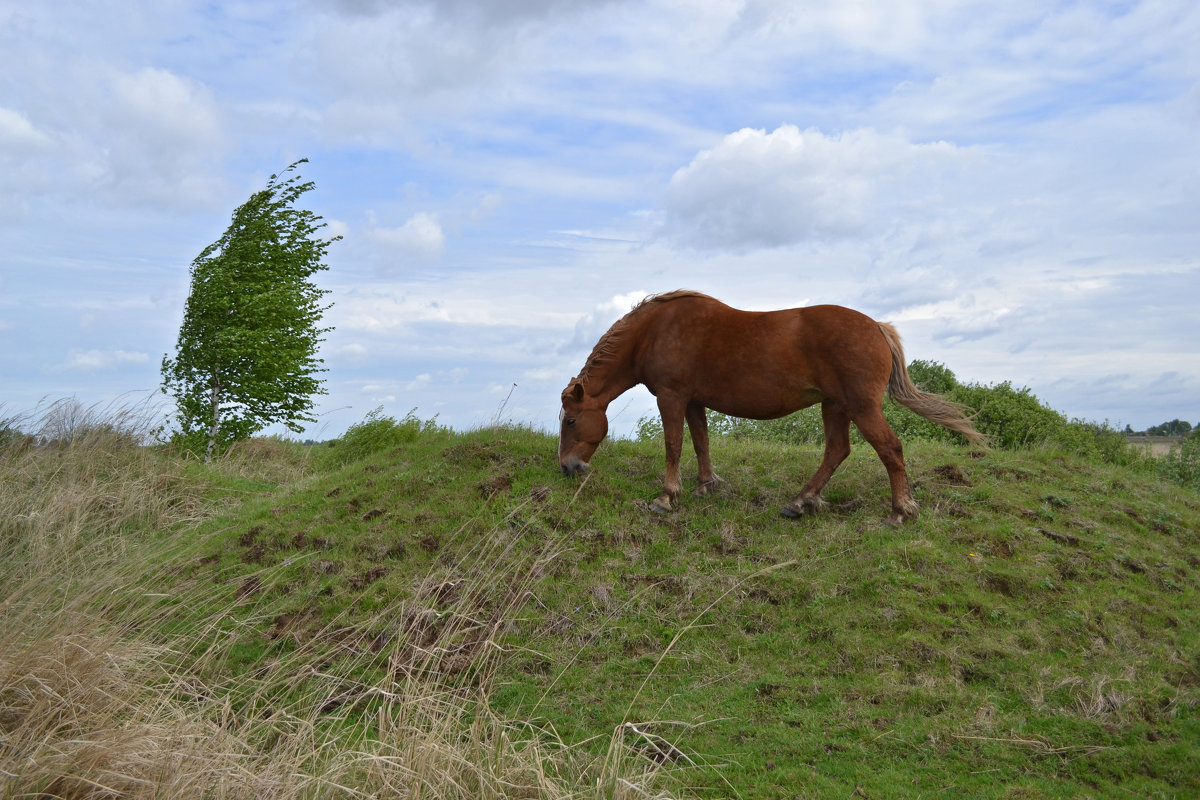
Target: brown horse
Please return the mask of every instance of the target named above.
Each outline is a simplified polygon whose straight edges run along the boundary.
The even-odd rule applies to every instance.
[[[850,452],[849,426],[852,421],[879,456],[889,474],[892,496],[891,523],[915,517],[918,509],[908,483],[900,441],[882,415],[881,406],[885,389],[896,401],[924,417],[961,434],[974,446],[987,444],[960,406],[916,387],[908,375],[900,340],[894,328],[848,308],[827,305],[768,312],[739,311],[699,292],[677,291],[646,298],[609,329],[596,344],[584,367],[563,391],[558,461],[565,475],[581,474],[608,430],[606,410],[611,401],[636,384],[643,383],[656,398],[661,415],[666,449],[665,491],[650,505],[654,511],[669,512],[682,490],[679,473],[684,421],[688,423],[699,466],[697,497],[712,491],[718,480],[710,461],[706,408],[733,416],[757,419],[777,418],[820,402],[825,434],[823,463],[800,493],[782,508],[785,516],[817,512],[825,503],[819,495],[832,474]]]

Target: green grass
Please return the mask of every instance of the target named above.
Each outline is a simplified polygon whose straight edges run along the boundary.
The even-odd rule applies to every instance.
[[[185,464],[179,478],[206,511],[167,524],[127,525],[113,563],[152,553],[152,570],[127,566],[129,591],[87,596],[87,613],[118,629],[148,631],[174,649],[156,662],[189,677],[247,729],[240,745],[263,757],[286,736],[280,713],[302,719],[311,739],[382,753],[416,686],[474,700],[448,716],[459,732],[491,724],[474,755],[485,759],[506,735],[555,754],[527,796],[643,797],[627,785],[654,774],[646,790],[679,796],[768,798],[1067,797],[1187,797],[1200,795],[1200,596],[1200,496],[1142,470],[1097,464],[1051,450],[970,452],[949,444],[911,441],[905,449],[922,516],[899,529],[885,525],[889,499],[885,472],[872,452],[859,446],[829,484],[825,515],[789,521],[778,512],[820,461],[816,448],[717,438],[713,449],[721,490],[661,517],[645,510],[662,480],[662,456],[657,443],[620,441],[603,444],[585,482],[559,475],[553,437],[518,428],[456,433],[431,427],[348,464],[336,448],[260,445],[254,458],[221,473]],[[289,796],[341,796],[310,787]]]

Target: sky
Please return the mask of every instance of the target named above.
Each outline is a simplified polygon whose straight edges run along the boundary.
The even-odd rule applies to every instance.
[[[755,311],[835,302],[897,325],[909,358],[943,363],[963,382],[1023,386],[1066,417],[1140,429],[1176,418],[1200,423],[1200,9],[1194,0],[960,2],[956,0],[644,0],[416,0],[57,2],[0,1],[0,417],[70,397],[89,407],[170,403],[158,390],[163,355],[174,354],[194,258],[227,229],[233,210],[296,160],[315,188],[300,199],[338,235],[316,280],[326,294],[325,389],[301,438],[332,439],[374,411],[399,418],[411,413],[463,431],[505,421],[556,431],[560,393],[606,328],[645,295],[687,287]],[[641,386],[611,404],[612,433],[627,436],[655,405]]]

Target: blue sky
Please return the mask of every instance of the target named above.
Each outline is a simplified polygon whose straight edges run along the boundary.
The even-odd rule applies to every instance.
[[[1177,417],[1200,423],[1200,6],[1189,0],[1150,2],[909,2],[905,0],[622,2],[445,0],[441,2],[33,3],[0,1],[0,407],[8,415],[66,395],[90,405],[151,397],[179,330],[191,260],[226,229],[233,209],[295,159],[309,158],[301,173],[317,185],[303,200],[345,238],[329,251],[325,388],[307,436],[330,438],[377,407],[469,429],[501,418],[553,429],[560,391],[608,326],[644,294],[689,287],[754,310],[836,302],[897,324],[910,357],[943,362],[964,381],[1023,385],[1067,416],[1141,428]],[[654,403],[640,388],[613,403],[614,432],[628,432]]]

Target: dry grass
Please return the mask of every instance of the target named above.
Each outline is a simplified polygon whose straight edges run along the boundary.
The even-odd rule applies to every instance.
[[[24,418],[0,419],[0,431],[19,429],[23,433],[0,438],[0,535],[9,543],[10,555],[22,559],[28,571],[64,571],[75,558],[89,561],[100,551],[115,544],[110,538],[126,529],[152,529],[199,515],[201,503],[200,487],[184,480],[182,466],[165,461],[145,445],[151,437],[151,415],[145,407],[119,411],[102,408],[85,409],[73,400],[62,400]]]
[[[381,655],[362,645],[379,619],[348,629],[329,625],[294,649],[240,675],[223,670],[222,627],[229,623],[230,600],[208,581],[162,583],[178,551],[194,546],[190,524],[213,506],[196,467],[145,445],[151,433],[144,410],[83,409],[68,400],[22,419],[0,420],[0,427],[23,431],[0,442],[0,660],[0,795],[95,800],[114,798],[310,798],[343,797],[478,798],[658,798],[656,766],[619,741],[603,759],[564,746],[551,732],[498,718],[488,703],[491,658],[503,657],[495,636],[525,596],[522,588],[539,567],[536,558],[502,580],[477,581],[478,586],[510,586],[505,598],[481,598],[464,585],[455,604],[438,606],[438,625],[426,625],[429,609],[381,608],[380,617],[409,619],[409,628]],[[265,442],[234,449],[218,468],[243,480],[263,480],[267,470],[285,470],[293,480],[307,469],[306,460],[281,453],[282,444]],[[479,575],[481,565],[503,563],[496,552],[477,552],[448,572]],[[180,610],[209,609],[180,631]],[[366,668],[382,659],[392,666],[384,673]],[[445,579],[431,576],[431,593]]]
[[[0,644],[0,727],[3,731],[0,783],[8,796],[83,798],[273,798],[362,797],[494,798],[645,797],[643,767],[631,757],[620,763],[587,763],[542,733],[500,720],[488,711],[486,698],[413,679],[387,687],[358,687],[379,702],[372,731],[339,727],[348,720],[316,713],[330,699],[310,692],[268,715],[242,716],[222,697],[223,691],[184,677],[163,652],[133,640],[60,630],[17,645],[7,629]],[[314,676],[311,664],[293,664],[305,676]]]

